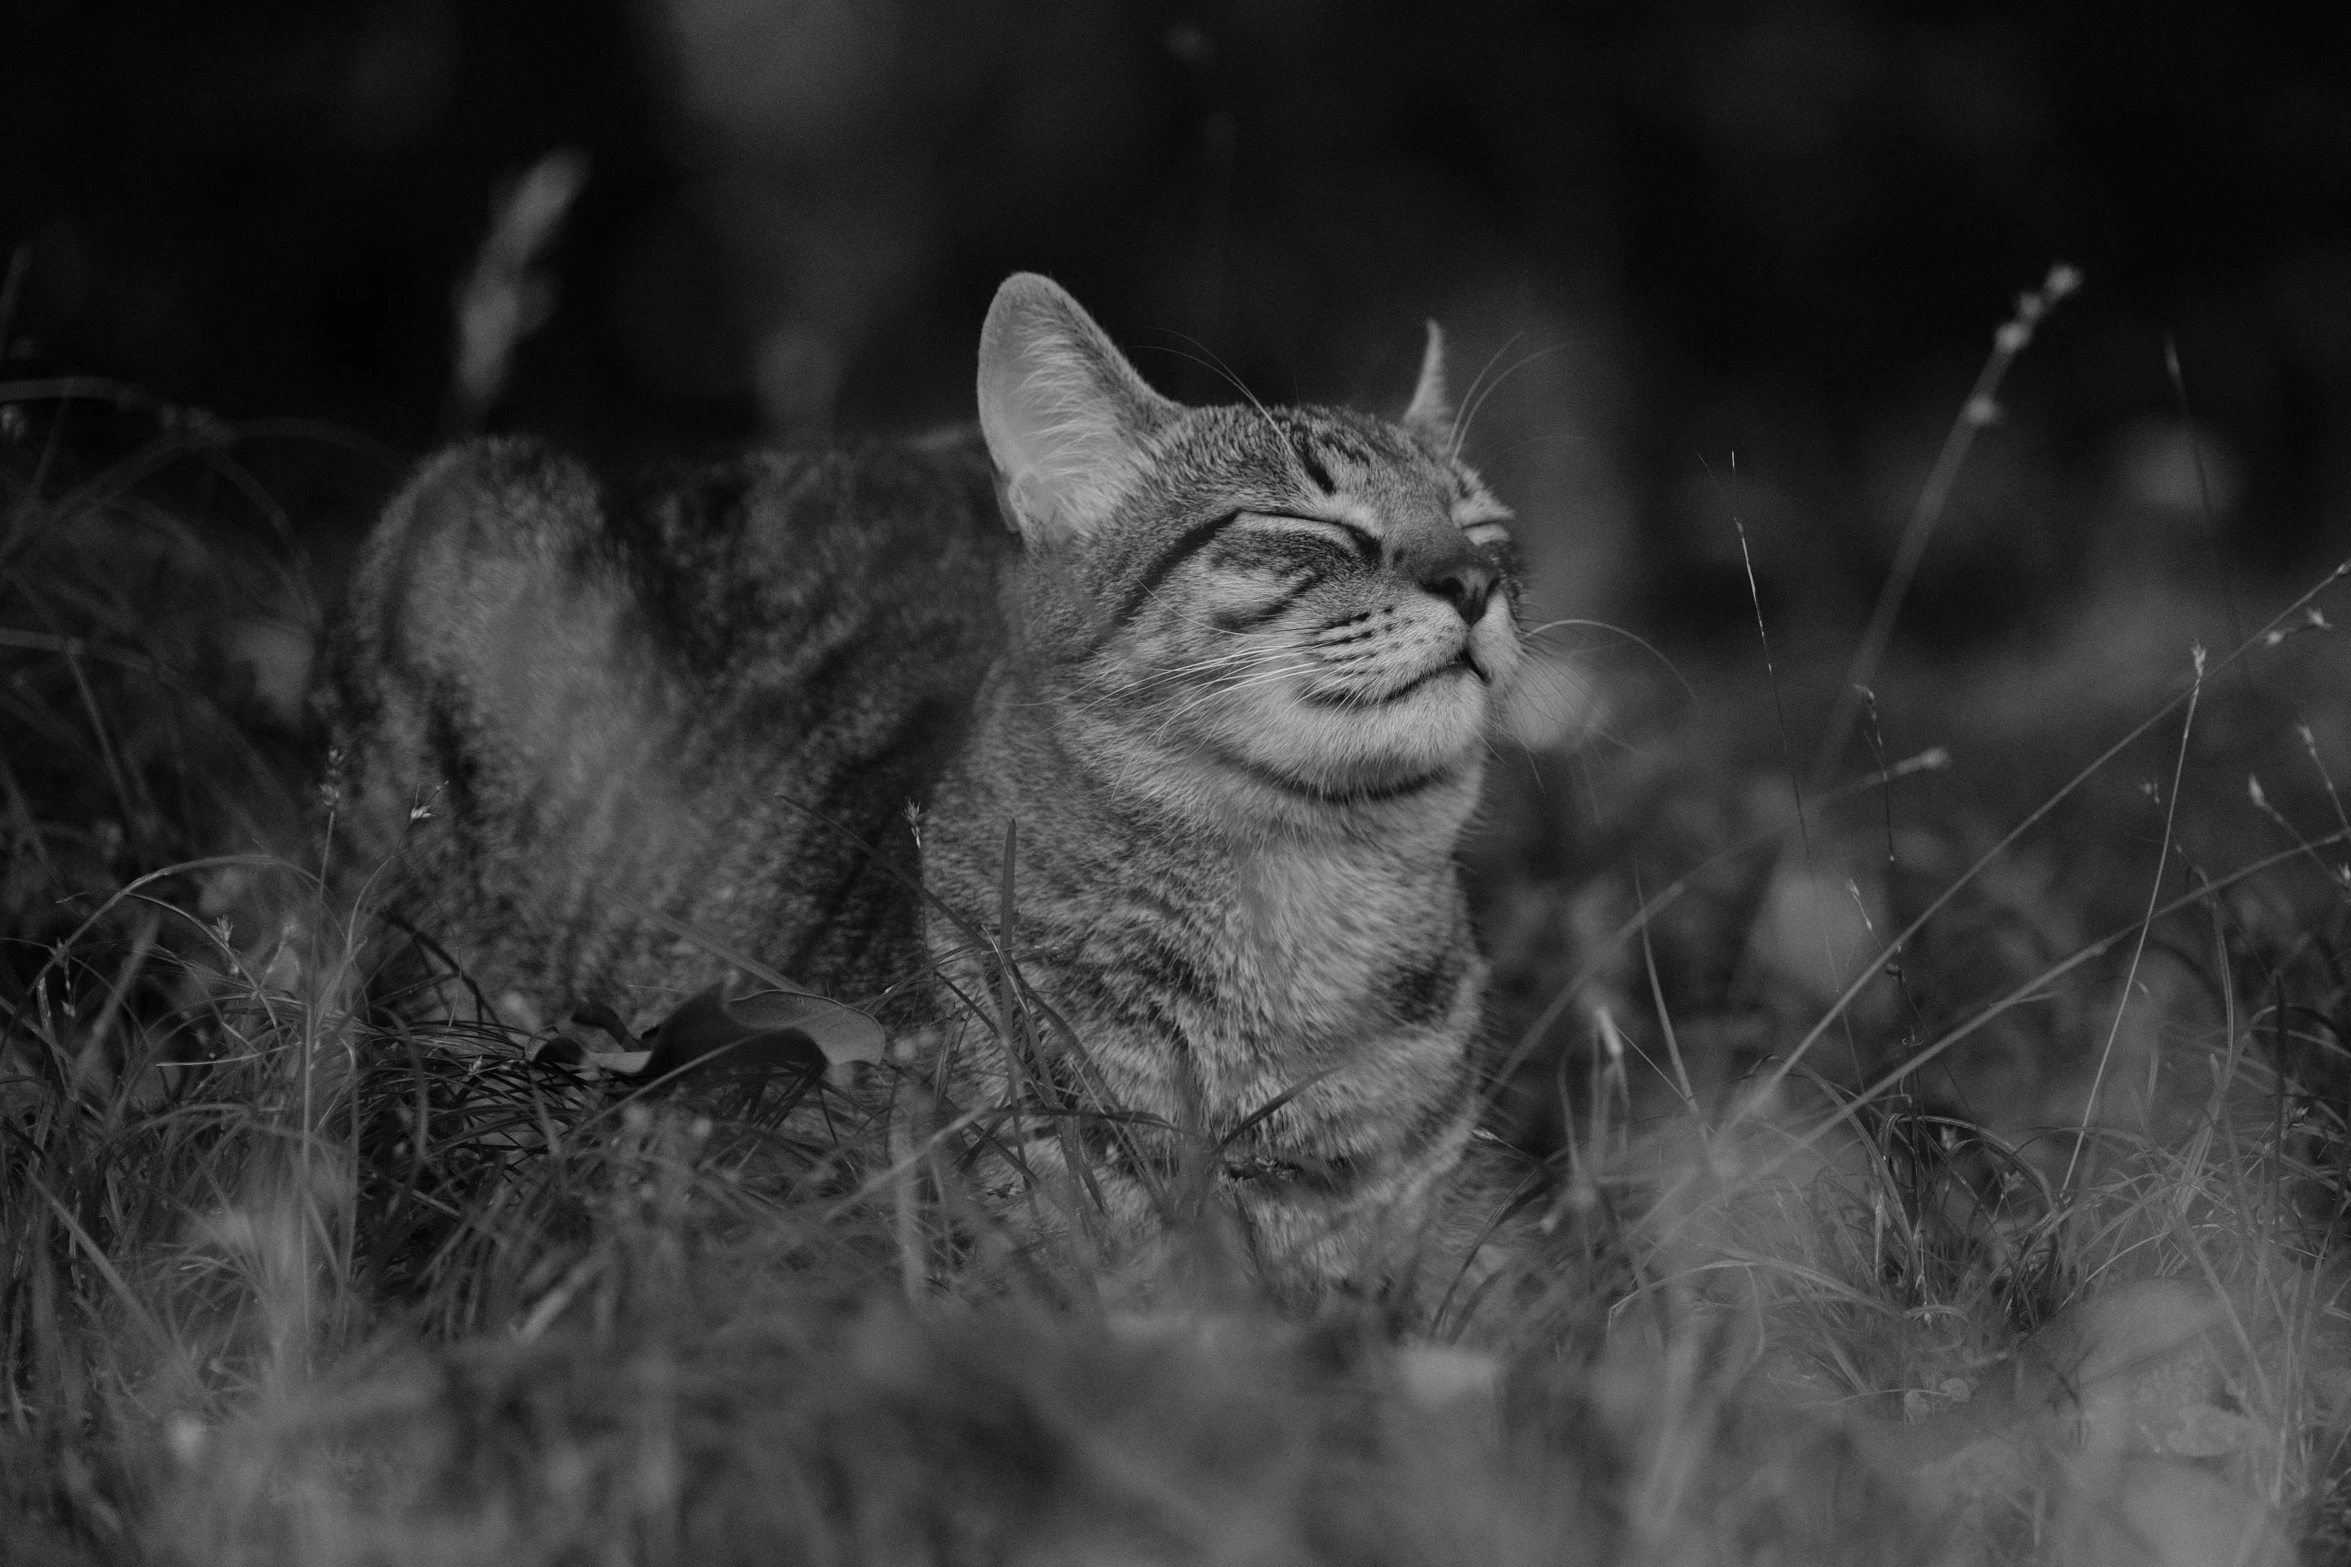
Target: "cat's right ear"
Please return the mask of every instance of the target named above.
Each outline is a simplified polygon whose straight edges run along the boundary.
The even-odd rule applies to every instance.
[[[978,407],[983,434],[1002,483],[1009,519],[1031,546],[1085,536],[1106,523],[1118,496],[1142,463],[1144,444],[1179,408],[1152,390],[1094,321],[1063,288],[1038,274],[1019,272],[998,289],[984,324],[979,348]]]
[[[1447,385],[1445,337],[1441,328],[1434,319],[1426,321],[1424,352],[1414,394],[1400,422],[1426,436],[1450,444],[1454,415]]]

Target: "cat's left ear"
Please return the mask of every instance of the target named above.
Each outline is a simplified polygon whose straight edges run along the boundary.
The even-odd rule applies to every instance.
[[[1450,438],[1453,415],[1447,388],[1444,333],[1435,320],[1426,321],[1426,340],[1416,388],[1401,421],[1405,426],[1433,439],[1446,440]]]
[[[1144,463],[1147,440],[1178,411],[1178,405],[1154,392],[1081,306],[1060,286],[1037,274],[1020,273],[1000,285],[983,327],[979,353],[978,408],[983,434],[1002,482],[1010,520],[1031,546],[1086,536],[1105,524]]]

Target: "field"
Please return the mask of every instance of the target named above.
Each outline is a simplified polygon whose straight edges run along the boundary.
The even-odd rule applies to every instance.
[[[1932,661],[1868,628],[1861,655],[1779,646],[1759,600],[1738,637],[1660,653],[1605,627],[1548,626],[1468,861],[1496,975],[1490,1045],[1492,1228],[1475,1264],[1388,1297],[1272,1299],[1209,1212],[1147,1260],[1018,1245],[962,1197],[953,1160],[888,1125],[810,1116],[831,1088],[809,1072],[643,1086],[547,1062],[501,1029],[395,1026],[366,1008],[358,920],[315,845],[336,803],[301,715],[301,675],[318,623],[291,504],[250,479],[247,453],[328,432],[227,426],[107,384],[0,383],[0,832],[0,1558],[12,1563],[1097,1562],[2351,1562],[2351,953],[2351,674],[2339,573],[2275,585],[2179,568],[2110,573],[2025,653]],[[2016,1367],[2075,1333],[2059,1382],[2158,1342],[2163,1300],[2218,1302],[2190,1372],[2118,1410],[2066,1386],[1995,1425]],[[1889,626],[1987,414],[1971,400],[1921,501],[1879,617]]]

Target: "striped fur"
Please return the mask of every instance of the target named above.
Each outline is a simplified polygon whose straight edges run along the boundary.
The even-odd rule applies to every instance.
[[[920,968],[919,917],[897,878],[918,874],[905,806],[923,800],[962,736],[981,676],[1003,643],[992,583],[1016,553],[995,515],[985,457],[968,446],[928,453],[881,447],[817,456],[762,455],[613,494],[577,464],[529,443],[499,440],[463,446],[433,459],[394,502],[365,544],[336,634],[326,696],[342,777],[335,852],[348,877],[459,959],[472,985],[513,1019],[558,1021],[593,1003],[641,1029],[725,974],[724,965],[657,915],[861,1003]]]
[[[858,1001],[932,962],[968,1003],[899,1014],[950,1103],[1029,1107],[999,1123],[988,1175],[1105,1207],[1120,1232],[1149,1232],[1177,1186],[1205,1187],[1242,1218],[1270,1265],[1320,1278],[1368,1276],[1424,1222],[1472,1127],[1468,1056],[1483,981],[1452,854],[1476,798],[1490,714],[1519,657],[1506,513],[1453,455],[1437,335],[1403,422],[1331,408],[1182,407],[1155,395],[1065,292],[1025,274],[1001,290],[981,339],[982,440],[809,457],[760,457],[616,499],[574,464],[513,442],[464,447],[432,463],[393,506],[363,553],[333,687],[348,782],[342,850],[358,865],[390,864],[390,905],[454,952],[488,994],[517,991],[548,1016],[592,1000],[644,1021],[717,976],[717,964],[646,909]],[[1033,994],[1028,1046],[1006,1055],[1000,948]],[[913,868],[936,900],[926,909],[838,830]],[[1011,823],[1014,930],[998,930]],[[1091,1185],[1054,1179],[1080,1147]]]

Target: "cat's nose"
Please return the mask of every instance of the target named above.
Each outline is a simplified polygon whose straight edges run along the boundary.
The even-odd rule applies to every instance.
[[[1467,624],[1475,625],[1483,615],[1498,577],[1496,569],[1481,556],[1465,551],[1440,560],[1422,575],[1421,584],[1426,590],[1451,603]]]

